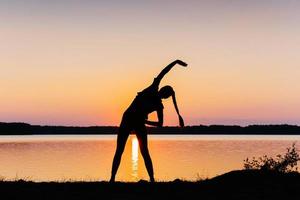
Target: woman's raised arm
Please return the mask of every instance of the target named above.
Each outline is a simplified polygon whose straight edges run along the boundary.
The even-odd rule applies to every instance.
[[[178,64],[185,67],[188,65],[186,63],[180,60],[176,60],[174,61],[165,67],[159,74],[156,78],[156,84],[159,85],[161,80],[162,80],[162,79],[173,67],[174,66],[177,64]]]

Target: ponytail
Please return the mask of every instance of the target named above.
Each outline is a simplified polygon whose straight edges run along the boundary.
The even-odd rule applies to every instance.
[[[179,125],[182,127],[184,127],[184,123],[183,119],[180,114],[179,111],[176,100],[175,92],[173,90],[172,98],[174,106],[179,118]]]
[[[172,98],[175,109],[178,115],[179,116],[180,116],[177,104],[176,99],[175,93],[173,90]]]

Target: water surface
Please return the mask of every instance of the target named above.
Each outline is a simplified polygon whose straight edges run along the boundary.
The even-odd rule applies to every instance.
[[[58,135],[48,135],[44,136],[0,136],[0,176],[9,179],[16,179],[23,178],[38,181],[55,181],[78,180],[88,181],[103,180],[108,180],[110,176],[111,165],[115,149],[116,141],[116,135]],[[267,155],[272,156],[285,153],[287,147],[290,147],[294,141],[299,149],[300,136],[261,136],[203,135],[151,135],[149,138],[149,147],[153,162],[156,179],[165,181],[180,178],[190,180],[211,177],[230,171],[243,168],[243,160],[248,157]],[[129,137],[117,176],[117,180],[126,181],[136,181],[142,179],[148,179],[148,177],[143,160],[138,149],[138,144],[134,135]]]

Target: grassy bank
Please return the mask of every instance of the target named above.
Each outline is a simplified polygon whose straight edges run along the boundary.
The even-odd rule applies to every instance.
[[[127,183],[119,182],[111,184],[107,182],[67,182],[63,183],[51,182],[46,182],[38,183],[27,181],[4,181],[0,182],[0,192],[2,199],[92,199],[168,199],[273,199],[300,199],[300,173],[278,173],[269,171],[265,172],[260,170],[243,170],[241,171],[233,171],[211,179],[196,182],[192,182],[176,180],[171,182],[158,182],[153,184],[142,181],[135,183]]]

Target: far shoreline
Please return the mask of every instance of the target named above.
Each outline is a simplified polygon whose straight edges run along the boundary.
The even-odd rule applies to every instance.
[[[280,124],[276,125],[270,124],[272,125],[250,125],[246,126],[230,125],[205,125],[178,127],[173,126],[159,127],[147,127],[148,133],[150,135],[300,135],[300,126],[294,125],[284,124]],[[75,126],[49,126],[33,125],[25,123],[8,123],[0,122],[0,135],[116,135],[118,131],[118,126],[89,126],[85,127]]]

